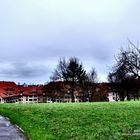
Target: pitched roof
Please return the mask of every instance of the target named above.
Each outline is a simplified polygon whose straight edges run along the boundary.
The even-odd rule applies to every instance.
[[[15,83],[11,81],[0,81],[0,88],[7,87],[16,87],[17,86],[16,83]]]

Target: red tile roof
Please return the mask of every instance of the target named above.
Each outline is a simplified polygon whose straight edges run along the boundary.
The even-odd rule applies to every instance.
[[[11,97],[15,97],[20,95],[22,92],[22,96],[23,95],[27,96],[35,94],[39,95],[40,94],[42,90],[42,86],[33,86],[35,85],[31,86],[22,86],[16,85],[16,83],[8,81],[0,81],[0,97],[5,98]]]
[[[16,83],[9,81],[0,81],[0,88],[7,87],[16,87],[17,86]]]

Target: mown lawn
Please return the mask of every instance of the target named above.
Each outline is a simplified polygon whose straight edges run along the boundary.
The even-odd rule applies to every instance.
[[[140,139],[140,102],[136,102],[132,101],[133,102],[101,103],[76,103],[66,104],[68,103],[62,104],[64,103],[56,104],[58,103],[50,104],[0,104],[0,114],[9,117],[12,123],[19,125],[25,132],[28,138],[35,140],[58,140],[56,139],[63,140],[95,140],[124,139]]]

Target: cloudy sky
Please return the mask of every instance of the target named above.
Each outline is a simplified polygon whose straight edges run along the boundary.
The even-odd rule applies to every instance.
[[[0,3],[0,80],[7,80],[24,83],[43,83],[47,82],[57,64],[60,57],[64,57],[67,58],[75,56],[81,60],[84,66],[87,71],[94,66],[98,74],[99,81],[106,81],[106,78],[109,71],[108,67],[113,65],[114,61],[114,54],[115,56],[121,46],[126,46],[128,38],[135,42],[140,42],[140,0],[1,0]]]

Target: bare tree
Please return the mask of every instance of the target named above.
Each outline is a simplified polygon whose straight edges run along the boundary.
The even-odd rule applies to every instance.
[[[67,74],[68,62],[66,62],[65,58],[60,58],[59,62],[58,63],[57,68],[54,70],[53,75],[49,78],[53,81],[58,80],[64,81],[67,81]]]
[[[139,78],[140,80],[140,49],[137,43],[137,45],[136,45],[129,40],[129,43],[128,48],[125,49],[127,50],[121,49],[121,53],[118,55],[121,57],[118,57],[118,60],[123,63],[125,63],[126,69],[126,70],[129,74],[134,76],[135,78]]]
[[[92,83],[96,83],[97,79],[97,73],[95,69],[96,68],[92,68],[90,72],[88,73],[87,74],[88,80]]]
[[[112,71],[109,75],[109,80],[111,83],[115,83],[113,85],[113,87],[119,94],[122,101],[123,99],[124,101],[125,95],[129,101],[130,100],[130,96],[134,95],[134,86],[135,88],[137,87],[133,84],[135,80],[136,81],[138,82],[140,78],[140,51],[139,47],[130,41],[129,42],[128,48],[124,49],[120,49],[120,53],[118,55],[116,59],[116,64],[113,66]],[[135,91],[137,91],[136,88]],[[133,85],[133,88],[132,86]],[[136,95],[136,92],[135,93]]]
[[[93,101],[93,96],[95,92],[97,80],[97,73],[95,69],[93,67],[89,73],[87,73],[87,77],[84,83],[84,91],[88,94],[84,94],[89,98],[90,103],[91,102]]]

